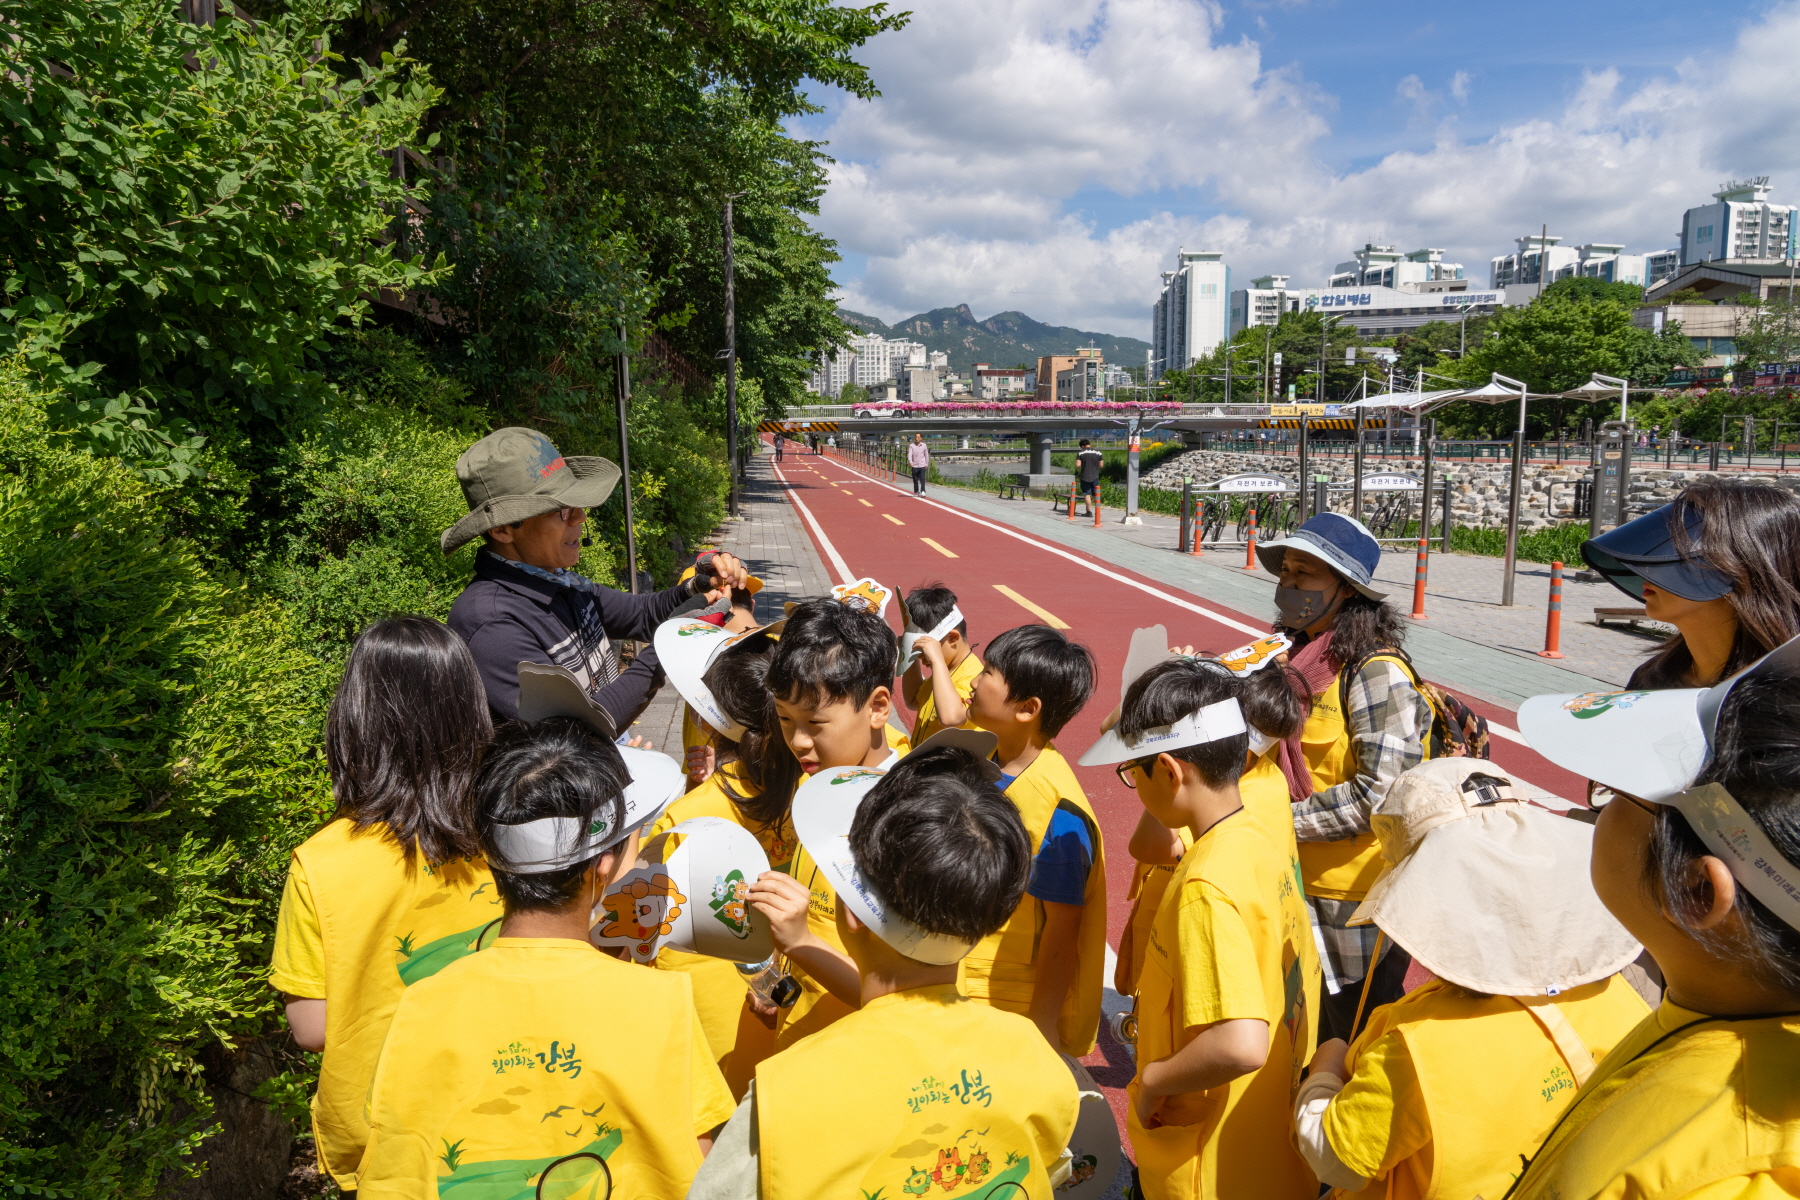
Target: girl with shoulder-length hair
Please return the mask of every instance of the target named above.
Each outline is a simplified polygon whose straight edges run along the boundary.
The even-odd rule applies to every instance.
[[[337,808],[331,821],[293,852],[277,925],[270,983],[283,994],[291,1032],[303,1048],[325,1052],[312,1115],[321,1165],[342,1190],[355,1190],[358,1166],[369,1135],[362,1106],[390,1016],[404,989],[475,949],[484,929],[501,915],[476,835],[471,789],[493,730],[481,677],[465,642],[436,620],[408,615],[378,620],[357,637],[329,711],[324,745]]]
[[[1629,686],[1648,690],[1712,685],[1741,671],[1775,647],[1800,634],[1800,497],[1787,488],[1762,482],[1711,480],[1690,485],[1670,504],[1609,531],[1581,546],[1584,559],[1619,589],[1645,605],[1647,617],[1673,625],[1680,631],[1634,670]]]

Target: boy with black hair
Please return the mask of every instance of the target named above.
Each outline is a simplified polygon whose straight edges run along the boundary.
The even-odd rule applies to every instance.
[[[806,777],[841,766],[884,770],[898,758],[884,733],[892,710],[892,684],[898,646],[895,634],[877,611],[830,597],[800,604],[790,613],[765,675],[784,738]],[[837,898],[828,880],[802,852],[795,855],[791,874],[770,871],[750,886],[750,897],[763,911],[806,916],[806,934],[781,945],[787,969],[801,989],[797,1001],[777,1013],[777,1047],[784,1047],[844,1016],[856,1006],[860,992],[857,970],[839,940],[836,920]]]
[[[975,728],[969,719],[968,700],[983,665],[968,643],[967,623],[952,591],[938,582],[915,588],[906,598],[907,635],[918,656],[905,667],[902,692],[911,698],[916,715],[910,741],[917,746],[942,728]],[[931,669],[930,679],[923,678],[921,666]]]
[[[993,765],[960,748],[943,746],[909,756],[884,775],[851,769],[822,773],[797,793],[793,814],[802,844],[844,899],[834,920],[859,973],[859,1007],[829,1028],[759,1064],[754,1087],[725,1129],[689,1195],[692,1200],[784,1200],[847,1196],[920,1196],[940,1188],[963,1199],[1052,1194],[1080,1104],[1073,1076],[1026,1021],[958,994],[958,959],[1006,922],[1024,893],[1032,849],[1016,810],[993,785]],[[826,1112],[832,1122],[827,1136],[819,1123]]]
[[[1217,662],[1177,657],[1157,664],[1130,684],[1117,723],[1081,758],[1082,765],[1113,765],[1153,818],[1168,828],[1186,830],[1189,843],[1154,919],[1137,983],[1137,1074],[1131,1086],[1128,1124],[1143,1196],[1150,1199],[1248,1196],[1311,1200],[1318,1183],[1288,1138],[1288,1100],[1314,1047],[1320,974],[1310,922],[1289,848],[1244,810],[1237,785],[1247,757],[1248,731],[1238,700],[1243,683]]]
[[[1026,899],[1011,919],[964,960],[961,978],[967,995],[1033,1019],[1052,1046],[1078,1058],[1092,1050],[1100,1021],[1106,936],[1105,870],[1100,828],[1081,786],[1051,739],[1083,708],[1095,687],[1092,653],[1046,625],[1026,625],[1003,633],[989,645],[987,662],[973,689],[971,708],[975,724],[999,738],[995,756],[1007,797],[1016,805],[1033,844],[1034,864]]]
[[[679,790],[679,770],[664,756],[625,750],[580,720],[557,716],[529,726],[508,725],[490,750],[474,786],[478,835],[505,913],[471,953],[407,990],[396,1010],[368,1095],[371,1138],[358,1181],[360,1197],[428,1200],[472,1180],[476,1189],[548,1195],[613,1194],[682,1196],[732,1103],[698,1020],[687,976],[646,970],[601,953],[589,940],[590,912],[622,865],[631,862],[635,830]]]

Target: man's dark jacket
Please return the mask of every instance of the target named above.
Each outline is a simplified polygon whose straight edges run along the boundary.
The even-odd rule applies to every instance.
[[[576,588],[543,579],[509,565],[484,549],[476,553],[474,577],[452,606],[448,624],[468,644],[482,676],[491,708],[499,720],[517,717],[517,666],[522,661],[559,665],[571,671],[610,714],[621,733],[639,716],[664,678],[653,646],[644,646],[629,669],[612,682],[595,689],[595,683],[609,676],[608,659],[617,664],[616,638],[649,642],[656,627],[692,597],[698,579],[656,593],[636,595],[607,588]]]

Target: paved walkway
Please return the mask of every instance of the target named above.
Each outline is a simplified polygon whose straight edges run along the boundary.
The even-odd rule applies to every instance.
[[[701,549],[715,549],[736,555],[765,585],[757,596],[757,617],[766,622],[780,617],[785,601],[797,602],[824,595],[834,583],[800,522],[793,505],[787,501],[783,487],[775,481],[767,463],[761,457],[753,461],[740,501],[740,517],[727,519]],[[665,684],[630,730],[649,739],[656,748],[666,750],[679,761],[681,757],[680,698],[673,687]]]

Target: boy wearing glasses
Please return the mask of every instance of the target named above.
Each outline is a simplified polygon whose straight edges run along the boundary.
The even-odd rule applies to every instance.
[[[486,436],[461,455],[455,469],[471,512],[440,535],[440,547],[447,556],[479,536],[484,543],[473,558],[473,578],[452,607],[448,624],[468,644],[483,677],[489,703],[499,721],[517,717],[517,672],[520,661],[560,666],[571,671],[621,731],[627,728],[648,703],[661,678],[655,648],[647,646],[623,672],[614,638],[650,642],[656,627],[694,596],[749,586],[743,564],[729,554],[702,555],[692,579],[662,591],[639,595],[602,586],[574,570],[580,558],[586,512],[603,504],[619,481],[619,468],[601,457],[566,457],[539,431],[512,426]]]
[[[1000,784],[1024,821],[1034,856],[1026,895],[1003,928],[988,936],[963,960],[961,980],[965,995],[1033,1019],[1053,1047],[1079,1058],[1094,1046],[1100,1016],[1106,928],[1105,868],[1099,827],[1081,786],[1051,739],[1086,705],[1095,685],[1092,653],[1046,625],[1027,625],[1001,633],[989,646],[984,669],[976,679],[968,708],[974,724],[999,738],[994,758],[1002,773]]]
[[[1080,759],[1083,765],[1114,765],[1151,817],[1170,829],[1184,829],[1189,843],[1151,926],[1136,994],[1138,1072],[1130,1088],[1129,1133],[1138,1165],[1141,1194],[1150,1199],[1248,1195],[1311,1200],[1319,1185],[1288,1137],[1288,1101],[1314,1048],[1320,971],[1308,916],[1289,850],[1244,811],[1237,784],[1246,760],[1248,731],[1237,699],[1243,683],[1217,662],[1175,657],[1155,665],[1129,684],[1117,723]]]

